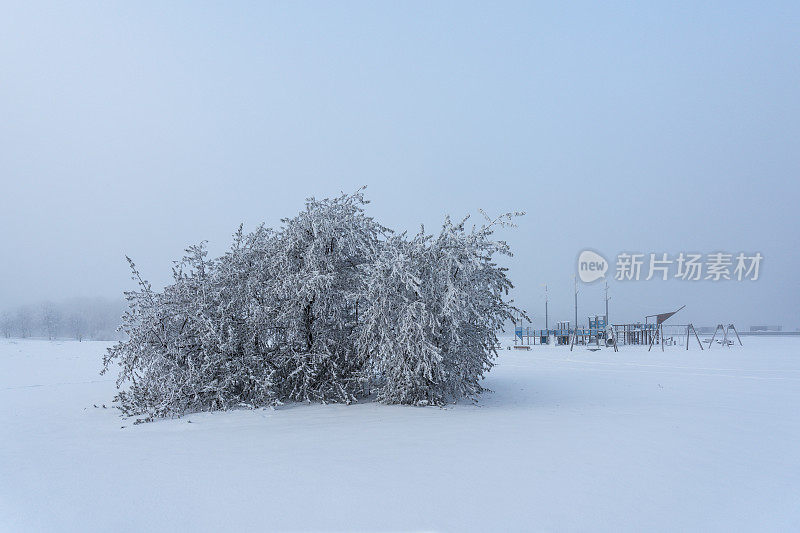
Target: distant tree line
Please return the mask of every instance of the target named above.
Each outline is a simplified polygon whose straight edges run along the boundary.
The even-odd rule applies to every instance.
[[[274,405],[285,401],[352,402],[365,397],[386,403],[440,405],[462,398],[475,398],[483,389],[479,383],[497,355],[497,332],[519,312],[506,297],[512,285],[504,268],[495,264],[495,256],[510,255],[509,245],[492,237],[496,228],[512,224],[513,212],[475,226],[446,218],[439,233],[396,234],[367,215],[362,207],[367,203],[361,192],[324,200],[308,199],[304,210],[274,230],[263,226],[246,235],[240,228],[228,253],[211,260],[202,244],[190,247],[173,268],[173,282],[161,291],[154,290],[129,259],[138,290],[126,293],[129,307],[122,320],[126,338],[109,349],[104,361],[106,370],[119,371],[117,402],[125,414],[145,414],[151,417],[180,415],[191,411]]]
[[[118,340],[124,337],[117,330],[126,307],[125,302],[99,298],[75,298],[57,302],[46,301],[37,304],[23,305],[7,308],[0,312],[0,334],[5,338],[39,338],[51,340],[61,339],[90,340]]]

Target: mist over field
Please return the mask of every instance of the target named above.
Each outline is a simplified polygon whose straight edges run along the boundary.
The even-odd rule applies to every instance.
[[[800,254],[791,237],[798,226],[800,109],[794,89],[800,81],[797,3],[730,3],[724,7],[691,3],[643,6],[438,3],[430,5],[273,3],[202,6],[177,2],[128,5],[14,3],[1,19],[0,157],[3,182],[0,215],[0,310],[76,297],[122,299],[122,291],[133,288],[124,255],[131,256],[154,286],[164,286],[185,247],[207,239],[211,255],[223,254],[240,222],[250,231],[263,222],[272,227],[301,210],[306,197],[330,197],[368,185],[369,212],[397,230],[438,229],[444,217],[526,211],[518,229],[504,233],[516,254],[509,265],[516,301],[534,315],[534,326],[543,327],[544,283],[549,285],[551,319],[572,318],[572,283],[577,255],[586,248],[599,251],[612,263],[619,252],[764,254],[758,281],[616,281],[609,271],[612,318],[628,322],[685,305],[684,320],[696,323],[779,324],[792,331],[800,326],[798,266]],[[581,287],[579,318],[603,311],[602,282]]]

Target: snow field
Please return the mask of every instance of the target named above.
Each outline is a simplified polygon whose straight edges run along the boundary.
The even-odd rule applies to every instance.
[[[484,383],[491,389],[476,406],[467,402],[442,409],[362,403],[350,406],[289,404],[275,409],[204,413],[136,425],[111,408],[113,377],[97,375],[106,343],[2,340],[0,348],[0,531],[278,530],[283,531],[381,531],[790,530],[800,530],[800,338],[745,338],[743,347],[662,351],[625,347],[619,351],[537,347],[528,352],[504,350]]]

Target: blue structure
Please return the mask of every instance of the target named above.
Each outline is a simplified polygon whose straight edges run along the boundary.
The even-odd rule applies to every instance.
[[[593,340],[605,339],[607,324],[607,317],[604,315],[589,316],[589,327],[577,329],[571,326],[569,321],[558,322],[555,329],[534,329],[527,327],[515,326],[515,344],[522,346],[540,344],[548,344],[550,338],[554,338],[556,343],[560,345],[565,345],[570,344],[570,337],[576,333],[582,342],[589,342]]]

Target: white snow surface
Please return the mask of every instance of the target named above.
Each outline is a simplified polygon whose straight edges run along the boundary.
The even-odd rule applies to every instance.
[[[395,406],[366,403],[351,405],[286,405],[279,408],[206,413],[136,425],[113,408],[114,376],[98,376],[106,343],[0,340],[0,530],[5,531],[462,531],[749,531],[800,530],[800,338],[745,338],[745,347],[714,346],[712,350],[623,348],[619,351],[537,347],[528,352],[504,349],[484,384],[494,392],[485,393],[477,405],[466,402],[446,408]]]

